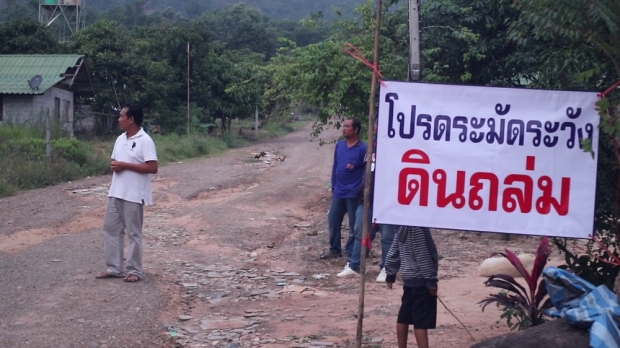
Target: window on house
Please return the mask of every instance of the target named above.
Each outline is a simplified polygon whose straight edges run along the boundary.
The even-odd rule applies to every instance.
[[[54,113],[55,118],[59,121],[60,119],[60,98],[55,98]]]

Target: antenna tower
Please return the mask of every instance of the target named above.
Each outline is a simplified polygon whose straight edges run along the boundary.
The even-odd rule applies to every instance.
[[[39,0],[39,22],[43,25],[52,28],[57,37],[59,42],[64,43],[69,42],[74,35],[85,27],[85,0]]]

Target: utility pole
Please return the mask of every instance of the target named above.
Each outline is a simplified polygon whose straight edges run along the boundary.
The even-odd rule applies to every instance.
[[[408,73],[408,80],[410,81],[421,82],[421,76],[420,42],[419,21],[419,0],[409,0],[409,18],[410,40],[410,57]]]
[[[187,135],[191,134],[190,133],[190,44],[188,41],[187,48]]]

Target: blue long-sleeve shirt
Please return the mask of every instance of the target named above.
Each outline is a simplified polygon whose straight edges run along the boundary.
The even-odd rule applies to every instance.
[[[336,145],[334,155],[334,160],[332,172],[332,190],[334,198],[357,198],[359,189],[364,186],[365,161],[364,161],[367,151],[367,144],[360,140],[353,146],[349,148],[346,143],[346,140],[341,140]]]

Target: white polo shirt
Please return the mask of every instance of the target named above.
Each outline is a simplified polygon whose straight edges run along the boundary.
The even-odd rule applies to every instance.
[[[153,203],[151,187],[152,174],[143,174],[128,170],[124,170],[120,172],[114,172],[110,189],[108,196],[125,200],[131,202],[142,203],[149,206]],[[117,139],[115,143],[111,158],[117,161],[126,162],[136,164],[142,164],[148,161],[157,161],[156,147],[151,137],[141,128],[137,134],[132,137],[128,138],[126,132],[120,135]]]

